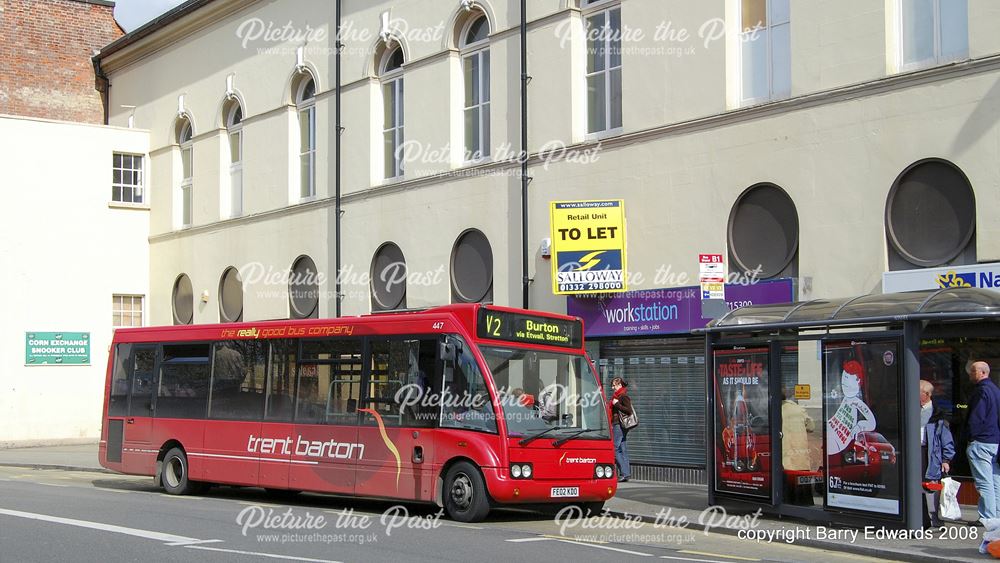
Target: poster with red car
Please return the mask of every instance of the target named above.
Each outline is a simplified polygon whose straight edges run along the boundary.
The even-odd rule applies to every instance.
[[[832,507],[895,515],[900,515],[901,431],[899,421],[899,379],[898,344],[894,339],[868,342],[850,341],[827,342],[824,347],[827,482],[826,505]]]
[[[716,451],[715,455],[716,477],[715,488],[717,492],[734,493],[771,498],[771,455],[768,386],[768,348],[739,348],[716,350],[714,354]]]

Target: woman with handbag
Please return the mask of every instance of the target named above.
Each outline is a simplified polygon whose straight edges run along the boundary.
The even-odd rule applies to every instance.
[[[611,401],[611,415],[616,463],[618,467],[619,482],[627,482],[630,477],[630,466],[626,441],[628,430],[636,425],[634,419],[635,415],[630,398],[627,394],[627,382],[620,377],[614,377],[611,382],[613,393]]]
[[[929,381],[920,380],[922,467],[922,474],[924,482],[925,496],[923,515],[923,523],[925,527],[938,527],[942,525],[938,515],[938,508],[940,504],[940,480],[950,471],[950,463],[955,454],[954,440],[948,423],[941,409],[934,407],[932,400],[934,386]]]

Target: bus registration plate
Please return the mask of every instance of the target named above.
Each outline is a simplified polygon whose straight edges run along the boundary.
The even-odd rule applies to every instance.
[[[579,496],[579,487],[552,487],[551,490],[551,498],[566,497],[575,497]]]

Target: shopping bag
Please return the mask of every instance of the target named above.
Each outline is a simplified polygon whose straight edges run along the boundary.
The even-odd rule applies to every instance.
[[[950,477],[944,477],[941,481],[942,489],[940,493],[939,508],[938,514],[939,518],[951,520],[957,520],[961,519],[961,510],[958,501],[958,492],[961,484]]]

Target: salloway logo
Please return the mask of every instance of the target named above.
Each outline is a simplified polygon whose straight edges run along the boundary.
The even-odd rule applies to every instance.
[[[359,412],[363,412],[371,414],[375,419],[379,429],[382,438],[386,446],[393,455],[395,459],[397,471],[396,472],[396,488],[398,492],[399,481],[401,473],[401,458],[397,448],[389,438],[387,434],[383,420],[378,412],[372,409],[358,409]]]
[[[559,269],[557,276],[559,283],[615,282],[621,282],[623,278],[621,252],[617,250],[600,250],[596,251],[561,252],[558,257],[559,263]]]

